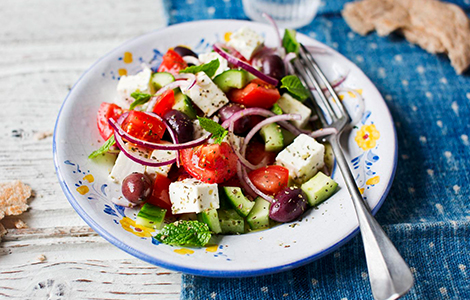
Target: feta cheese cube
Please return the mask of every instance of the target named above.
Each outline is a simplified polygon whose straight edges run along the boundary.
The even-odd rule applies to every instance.
[[[189,178],[182,181],[177,181],[170,184],[169,190],[170,200],[172,204],[172,214],[193,213],[199,213],[207,209],[219,209],[219,198],[217,184],[204,183],[193,178]]]
[[[242,27],[231,35],[230,39],[227,44],[228,46],[232,47],[240,53],[244,57],[248,60],[252,60],[251,59],[254,53],[261,49],[264,45],[264,38],[257,33],[253,30],[247,27]]]
[[[225,95],[215,83],[204,72],[200,72],[196,74],[197,78],[197,82],[190,90],[183,89],[183,93],[187,95],[193,102],[196,105],[202,110],[205,115],[210,117],[219,109],[225,105],[229,102],[228,98]]]
[[[109,176],[111,179],[117,183],[121,183],[124,178],[134,172],[144,173],[145,169],[145,166],[135,162],[129,158],[122,152],[120,152],[117,158]]]
[[[170,160],[176,158],[176,151],[168,150],[155,150],[151,153],[150,158],[156,162],[161,162]],[[146,170],[145,171],[148,176],[154,180],[157,174],[157,173],[162,175],[167,176],[173,164],[169,164],[164,166],[156,167],[152,167],[146,166]]]
[[[135,99],[131,97],[132,93],[138,90],[143,93],[152,93],[150,83],[152,72],[150,68],[144,66],[144,69],[140,72],[135,75],[131,75],[129,76],[123,75],[120,79],[118,83],[117,88],[118,95],[115,100],[115,103],[124,108],[128,109]]]
[[[277,103],[284,113],[291,114],[297,114],[301,115],[301,120],[293,120],[292,123],[299,128],[302,128],[306,126],[309,120],[311,113],[311,109],[301,103],[301,102],[294,98],[288,93],[284,93],[281,97],[277,102]]]
[[[300,184],[308,180],[316,174],[324,165],[324,157],[325,147],[313,138],[305,134],[302,134],[294,139],[293,143],[280,152],[276,157],[276,164],[285,167],[289,170],[289,178],[295,183]]]
[[[217,69],[215,74],[214,77],[229,69],[227,60],[215,52],[210,52],[208,53],[200,54],[198,57],[201,63],[205,64],[210,62],[216,59],[218,59],[220,64],[219,63],[219,68]]]

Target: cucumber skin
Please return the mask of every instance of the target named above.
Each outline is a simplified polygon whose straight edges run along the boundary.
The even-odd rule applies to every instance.
[[[222,231],[220,224],[218,213],[216,209],[210,209],[202,212],[197,215],[198,220],[202,222],[207,224],[209,226],[210,230],[217,234],[221,233]]]
[[[262,127],[260,130],[260,134],[265,142],[265,150],[267,151],[271,151],[276,152],[282,150],[284,147],[284,139],[282,131],[279,125],[275,124],[276,123],[272,123]]]
[[[306,182],[302,184],[301,188],[307,196],[308,200],[310,206],[316,206],[318,205],[330,197],[336,191],[338,184],[331,178],[327,176],[322,172],[318,172],[316,175]]]
[[[196,119],[196,111],[193,106],[191,101],[187,96],[180,92],[176,92],[175,95],[175,103],[172,108],[173,109],[177,110],[185,114],[191,119]]]
[[[141,208],[136,218],[136,224],[142,226],[149,228],[157,229],[158,230],[162,228],[164,223],[165,217],[167,210],[147,203]]]
[[[246,217],[254,206],[254,202],[251,201],[246,198],[239,187],[224,187],[224,191],[228,201],[238,214],[243,217]]]
[[[235,88],[240,89],[244,87],[248,82],[248,73],[244,70],[240,70],[232,69],[223,72],[215,77],[212,81],[226,94],[230,89]]]
[[[247,217],[247,222],[251,230],[257,230],[270,228],[270,220],[269,215],[270,203],[267,201],[259,197],[256,197],[254,206],[250,212]]]
[[[245,232],[245,222],[243,218],[233,209],[223,210],[219,209],[218,211],[220,224],[222,230],[222,234],[241,234]]]

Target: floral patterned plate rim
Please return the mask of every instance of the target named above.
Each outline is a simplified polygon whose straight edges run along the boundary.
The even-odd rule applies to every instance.
[[[119,195],[119,187],[107,178],[114,159],[109,154],[95,162],[86,157],[102,143],[96,128],[95,116],[101,102],[112,102],[116,92],[117,81],[121,75],[138,73],[143,62],[153,67],[157,67],[163,54],[168,48],[185,44],[198,53],[208,52],[213,42],[225,40],[234,31],[243,26],[248,26],[265,36],[267,46],[276,46],[276,35],[272,28],[264,24],[235,20],[210,20],[179,24],[155,31],[128,41],[101,58],[82,75],[70,91],[63,103],[57,118],[54,132],[53,147],[54,162],[59,182],[68,200],[80,216],[100,235],[119,248],[145,261],[166,268],[196,275],[219,277],[239,277],[264,275],[294,268],[313,261],[337,249],[358,233],[358,225],[351,201],[339,172],[334,172],[333,177],[339,184],[339,189],[334,196],[316,208],[308,210],[300,220],[281,225],[268,230],[241,235],[218,237],[213,245],[201,248],[178,247],[161,244],[154,238],[155,231],[135,224],[136,210],[117,206],[110,201],[111,197]],[[314,54],[330,81],[345,79],[337,88],[342,100],[348,107],[356,122],[350,132],[343,134],[342,145],[363,196],[375,214],[384,201],[393,181],[397,162],[397,147],[396,134],[392,119],[384,100],[374,85],[357,66],[334,50],[300,33],[297,38],[304,44],[323,48],[327,52]],[[364,108],[360,104],[360,99],[364,99]]]

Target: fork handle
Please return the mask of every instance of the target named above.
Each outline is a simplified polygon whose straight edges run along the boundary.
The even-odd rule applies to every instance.
[[[414,281],[410,269],[384,231],[372,215],[368,207],[359,191],[352,173],[349,168],[349,165],[344,155],[339,142],[339,134],[330,136],[329,141],[341,172],[353,201],[362,236],[371,287],[373,295],[376,300],[397,299],[408,291],[412,286]]]

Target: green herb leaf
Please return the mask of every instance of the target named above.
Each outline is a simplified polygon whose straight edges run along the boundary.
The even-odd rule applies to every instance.
[[[214,59],[208,63],[197,66],[191,66],[184,69],[179,72],[182,73],[191,73],[196,74],[201,71],[206,73],[208,77],[213,77],[219,67],[220,63],[218,59]]]
[[[144,93],[139,92],[141,91],[136,91],[131,94],[131,98],[132,97],[136,100],[131,104],[129,109],[132,110],[137,106],[140,105],[142,105],[148,102],[152,96],[152,95]]]
[[[108,139],[100,148],[92,152],[88,157],[90,159],[92,159],[96,157],[109,151],[110,148],[115,142],[114,134],[108,138]]]
[[[168,245],[185,246],[196,246],[201,247],[206,245],[209,241],[211,237],[211,233],[208,225],[202,222],[190,220],[188,221],[184,220],[180,220],[173,223],[165,225],[159,233],[155,237],[158,241]]]
[[[280,106],[276,103],[275,103],[272,108],[271,110],[274,114],[279,115],[283,114],[283,112]]]
[[[198,116],[198,119],[201,127],[212,134],[212,138],[213,138],[215,143],[220,144],[221,144],[223,140],[228,133],[228,131],[221,126],[221,125],[216,122],[212,120],[207,118],[203,118]]]
[[[281,88],[285,88],[291,95],[302,102],[307,99],[310,95],[308,91],[301,82],[300,80],[297,76],[293,75],[288,75],[281,79]]]
[[[297,40],[296,37],[296,31],[292,29],[285,29],[284,35],[283,37],[282,44],[286,51],[286,53],[288,53],[292,52],[297,54],[299,51],[300,45]]]

